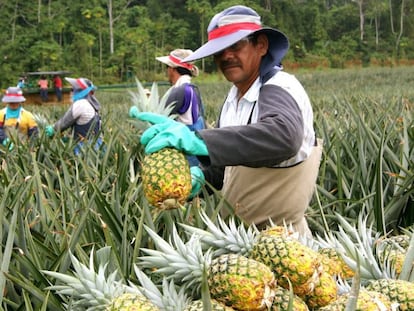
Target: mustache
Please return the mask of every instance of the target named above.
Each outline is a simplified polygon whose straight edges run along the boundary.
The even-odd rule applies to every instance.
[[[219,66],[222,69],[224,69],[228,67],[240,66],[239,62],[235,61],[230,61],[222,60],[224,61],[220,61]]]

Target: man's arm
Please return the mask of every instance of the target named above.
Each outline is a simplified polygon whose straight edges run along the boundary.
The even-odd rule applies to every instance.
[[[273,85],[264,85],[261,90],[257,105],[259,110],[259,114],[257,123],[239,126],[232,126],[215,129],[207,129],[198,132],[206,144],[209,154],[211,164],[217,166],[227,166],[242,165],[252,167],[271,167],[295,155],[298,151],[302,143],[303,139],[304,128],[302,114],[296,102],[290,94],[280,87]]]

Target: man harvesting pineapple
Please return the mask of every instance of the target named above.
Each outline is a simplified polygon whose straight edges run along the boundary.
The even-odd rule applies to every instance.
[[[276,224],[291,223],[296,230],[303,234],[311,234],[304,215],[313,193],[318,172],[322,146],[317,142],[313,126],[313,114],[311,104],[306,92],[298,80],[290,74],[283,72],[281,62],[288,49],[288,39],[283,33],[275,29],[263,27],[259,16],[253,9],[238,5],[224,10],[213,17],[208,28],[208,42],[183,61],[188,62],[213,55],[216,64],[228,81],[234,83],[223,105],[217,124],[217,128],[192,132],[184,125],[169,118],[153,113],[139,113],[134,116],[141,120],[150,122],[153,126],[146,130],[140,138],[147,154],[155,153],[165,148],[173,148],[190,155],[196,155],[206,168],[193,170],[193,194],[197,192],[205,181],[222,191],[226,199],[234,206],[236,214],[247,222],[263,227],[271,220]]]
[[[200,92],[197,86],[191,82],[193,77],[197,77],[199,73],[199,70],[197,66],[191,63],[183,63],[182,60],[191,55],[194,51],[187,49],[175,49],[167,56],[156,57],[156,59],[167,66],[167,73],[168,79],[171,84],[171,90],[165,104],[174,106],[172,113],[177,114],[177,120],[185,124],[192,130],[199,130],[205,128],[204,109]],[[200,164],[196,156],[187,156],[190,166],[195,166]]]
[[[71,128],[74,140],[78,142],[73,152],[77,155],[81,154],[81,149],[84,144],[89,141],[93,141],[95,151],[102,147],[103,143],[101,135],[101,104],[95,96],[94,94],[96,87],[89,79],[83,78],[72,78],[66,77],[65,80],[71,84],[72,90],[72,104],[66,112],[57,122],[52,125],[46,125],[45,132],[48,137],[53,137],[56,132],[59,133]]]

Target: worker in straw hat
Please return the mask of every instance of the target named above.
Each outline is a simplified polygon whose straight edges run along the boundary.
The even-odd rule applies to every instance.
[[[312,107],[308,96],[301,84],[294,76],[284,72],[281,63],[289,47],[288,39],[280,30],[263,27],[260,16],[252,9],[245,6],[237,5],[228,8],[215,15],[208,26],[208,41],[183,61],[192,61],[213,55],[216,64],[227,80],[233,83],[222,108],[218,119],[217,128],[192,132],[173,121],[155,114],[141,113],[138,118],[155,124],[144,132],[141,139],[147,153],[151,153],[165,147],[172,147],[197,156],[208,167],[193,175],[193,190],[197,191],[205,180],[222,191],[223,195],[233,206],[237,215],[247,223],[254,223],[260,228],[265,228],[269,223],[280,224],[287,223],[303,235],[311,235],[305,216],[306,211],[313,194],[318,173],[322,147],[314,135]]]
[[[20,141],[25,141],[30,138],[31,139],[38,135],[38,126],[32,113],[24,109],[22,105],[26,100],[21,89],[18,87],[9,87],[2,98],[2,102],[7,104],[7,106],[0,110],[0,143],[11,151],[14,146],[13,141],[19,140]]]
[[[89,79],[83,78],[70,78],[66,77],[65,80],[71,84],[72,90],[72,104],[62,117],[53,125],[48,125],[45,129],[46,135],[49,137],[53,137],[56,132],[60,133],[70,128],[72,132],[74,140],[78,142],[74,151],[77,156],[81,152],[81,148],[86,141],[93,141],[95,150],[99,149],[103,142],[101,136],[101,119],[100,114],[101,106],[94,93],[97,88]]]
[[[166,100],[166,105],[175,105],[171,113],[178,115],[177,120],[187,125],[192,130],[199,130],[205,128],[204,106],[203,105],[199,89],[196,85],[192,83],[192,78],[199,76],[199,70],[197,66],[192,63],[185,63],[181,60],[191,55],[194,51],[187,49],[175,49],[165,56],[156,57],[156,60],[166,65],[167,75],[168,79],[172,86],[166,93],[168,97]],[[198,159],[194,156],[187,156],[191,166],[195,166],[199,164]],[[136,107],[131,107],[130,113],[132,117],[139,112]]]

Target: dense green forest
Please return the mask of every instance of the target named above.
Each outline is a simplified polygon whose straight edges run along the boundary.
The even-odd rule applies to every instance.
[[[164,78],[162,65],[155,61],[155,56],[163,55],[174,48],[181,47],[196,49],[206,40],[206,28],[212,16],[224,8],[237,3],[254,7],[262,17],[264,25],[279,28],[290,37],[291,48],[284,62],[285,67],[289,69],[327,67],[341,68],[351,66],[368,66],[372,65],[389,66],[414,62],[414,0],[252,0],[246,1],[224,0],[93,0],[86,1],[74,0],[40,0],[36,1],[0,0],[0,11],[2,15],[0,55],[1,88],[15,84],[20,73],[33,71],[68,70],[76,75],[89,77],[97,83],[120,83],[137,76],[144,80],[155,80]],[[208,73],[215,70],[211,58],[200,62],[199,67]]]

